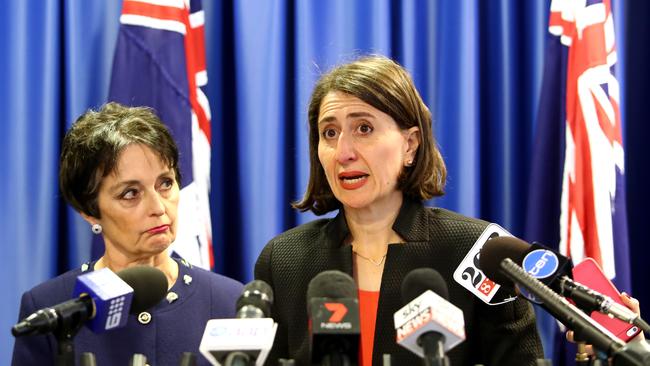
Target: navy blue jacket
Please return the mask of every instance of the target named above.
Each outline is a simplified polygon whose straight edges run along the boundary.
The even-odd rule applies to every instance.
[[[242,291],[242,284],[234,280],[200,268],[191,266],[179,260],[179,273],[177,281],[169,291],[174,293],[179,297],[171,302],[165,299],[148,311],[152,318],[146,325],[139,321],[137,315],[130,315],[128,323],[125,327],[97,334],[84,327],[77,334],[74,341],[77,363],[82,352],[91,352],[95,354],[98,366],[127,366],[134,353],[145,354],[148,365],[178,365],[183,352],[193,352],[197,355],[198,365],[210,365],[198,350],[207,320],[218,318],[234,318],[236,310],[236,301]],[[94,263],[89,263],[45,282],[26,292],[22,297],[19,320],[39,309],[57,304],[71,299],[76,278],[86,270],[93,267]],[[12,365],[54,365],[58,345],[52,334],[17,338],[13,355]]]

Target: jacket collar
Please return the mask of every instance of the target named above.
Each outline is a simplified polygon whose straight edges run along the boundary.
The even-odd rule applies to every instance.
[[[425,242],[429,240],[428,221],[426,209],[421,201],[404,198],[402,205],[394,223],[392,229],[408,242]],[[324,228],[326,241],[326,245],[331,248],[337,248],[343,246],[344,241],[350,232],[344,215],[343,208],[341,208],[335,218],[330,221]]]

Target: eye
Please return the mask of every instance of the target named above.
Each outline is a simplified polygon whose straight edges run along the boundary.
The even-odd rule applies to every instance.
[[[359,125],[357,129],[362,134],[368,134],[372,132],[374,130],[372,126],[366,123],[362,123],[364,124]]]
[[[174,179],[168,178],[163,178],[160,184],[160,188],[163,190],[168,190],[172,188],[174,184]]]
[[[327,128],[323,130],[322,135],[325,139],[335,139],[338,133],[335,129],[331,128]]]
[[[132,200],[136,198],[137,198],[139,192],[137,189],[133,188],[128,188],[122,192],[120,196],[121,199],[128,200]]]

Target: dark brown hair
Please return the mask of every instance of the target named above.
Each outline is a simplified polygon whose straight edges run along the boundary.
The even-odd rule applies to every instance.
[[[114,171],[120,155],[124,148],[132,144],[141,144],[153,150],[169,168],[173,169],[180,185],[180,174],[178,164],[179,155],[177,146],[169,131],[151,109],[144,107],[128,107],[112,102],[105,104],[99,111],[89,110],[78,118],[64,137],[60,159],[59,181],[60,189],[66,201],[79,212],[98,218],[102,217],[98,207],[97,198],[102,179]]]
[[[414,165],[403,170],[398,181],[398,188],[410,199],[425,200],[444,194],[444,186],[446,178],[446,168],[432,133],[432,121],[431,114],[419,95],[409,74],[402,66],[384,56],[367,56],[337,67],[320,78],[312,93],[308,108],[310,162],[310,176],[308,186],[302,200],[293,203],[293,207],[302,211],[310,210],[318,215],[340,208],[341,204],[333,195],[318,157],[319,134],[318,129],[318,119],[322,100],[330,92],[344,92],[357,98],[392,117],[400,128],[404,130],[415,126],[419,128],[421,140],[414,161]]]

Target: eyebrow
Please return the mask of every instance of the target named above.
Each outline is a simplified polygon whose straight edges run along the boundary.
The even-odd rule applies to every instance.
[[[346,118],[356,118],[367,117],[372,118],[376,117],[372,114],[367,112],[352,112],[347,115]],[[327,116],[319,121],[318,123],[319,125],[325,123],[331,122],[337,119],[333,116]]]
[[[109,186],[109,191],[111,192],[115,192],[121,190],[119,189],[126,186],[142,184],[141,183],[141,181],[137,180],[125,180],[127,181],[122,181],[117,183],[110,187]],[[156,179],[157,180],[164,177],[168,177],[170,176],[174,178],[175,180],[175,175],[172,169],[169,170],[164,172],[160,174],[159,175]]]

